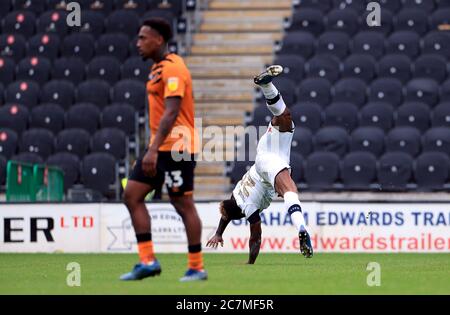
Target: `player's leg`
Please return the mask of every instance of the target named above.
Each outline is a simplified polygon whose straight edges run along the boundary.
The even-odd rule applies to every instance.
[[[290,215],[293,222],[299,234],[300,245],[300,249],[302,253],[305,257],[309,258],[313,256],[313,250],[311,242],[310,237],[306,229],[306,225],[302,210],[298,196],[298,191],[296,186],[294,182],[291,177],[288,169],[284,169],[276,175],[274,188],[279,195],[283,196],[284,200],[284,204],[286,209]]]
[[[120,277],[121,280],[139,280],[150,276],[159,275],[161,272],[161,267],[154,254],[153,244],[151,230],[151,220],[145,202],[145,196],[154,189],[154,185],[157,181],[156,178],[149,178],[145,176],[142,171],[142,166],[139,159],[133,169],[124,192],[124,202],[130,214],[132,222],[136,235],[138,249],[140,261],[130,273],[125,274]]]
[[[188,269],[184,277],[179,280],[185,282],[185,281],[206,280],[208,275],[204,269],[201,241],[202,224],[197,212],[193,198],[194,178],[195,161],[193,159],[189,161],[181,161],[177,162],[173,161],[171,156],[164,157],[165,163],[164,167],[166,174],[166,183],[171,203],[182,219],[185,227],[188,243]]]

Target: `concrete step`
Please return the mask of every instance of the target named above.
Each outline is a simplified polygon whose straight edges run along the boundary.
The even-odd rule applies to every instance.
[[[225,173],[225,163],[223,162],[198,162],[196,167],[195,170],[195,175],[198,176],[223,176]]]
[[[270,23],[246,21],[245,20],[238,23],[216,22],[218,23],[207,22],[201,24],[200,29],[201,32],[250,32],[280,32],[283,28],[283,23],[282,21]]]
[[[200,90],[198,91],[194,91],[196,100],[200,102],[240,102],[238,103],[247,102],[253,102],[254,95],[252,90],[247,91],[235,92],[230,93],[229,91],[220,91],[216,90],[212,91]]]
[[[229,184],[229,178],[221,176],[196,176],[195,179],[195,186],[200,185],[205,186],[203,187],[208,188],[210,188],[205,190],[210,190],[220,188],[227,188]]]
[[[209,45],[213,44],[230,42],[230,43],[238,45],[251,43],[252,44],[261,44],[272,45],[276,41],[282,39],[282,33],[270,33],[266,34],[262,33],[199,33],[194,35],[193,39],[194,45]]]
[[[247,21],[265,22],[268,23],[278,22],[286,17],[290,17],[292,11],[288,10],[254,10],[250,11],[222,10],[211,10],[203,12],[202,18],[204,22],[209,23],[222,23],[224,22],[229,23],[234,22],[238,22],[238,23],[244,19]]]
[[[213,103],[209,102],[205,103],[201,102],[196,102],[196,115],[199,116],[198,112],[199,113],[208,112],[213,112],[222,110],[225,111],[230,111],[243,113],[246,112],[250,112],[254,110],[254,106],[252,102],[244,103],[233,103],[231,102],[227,103],[219,102]]]
[[[206,79],[204,78],[219,79],[217,78],[226,79],[232,78],[241,79],[251,79],[257,74],[263,71],[263,66],[243,67],[236,67],[222,66],[220,65],[213,67],[206,65],[205,66],[191,67],[189,68],[192,76],[195,79]]]
[[[193,82],[194,91],[213,90],[225,90],[229,93],[236,91],[248,91],[252,92],[255,87],[253,80],[233,79],[194,79]]]
[[[229,45],[225,44],[221,45],[213,44],[215,45],[207,45],[193,46],[191,49],[191,53],[195,55],[252,55],[256,54],[263,55],[271,55],[274,49],[272,45]]]
[[[209,4],[209,10],[230,10],[234,9],[241,10],[255,10],[260,9],[283,10],[287,10],[291,9],[292,5],[292,0],[279,0],[275,1],[271,0],[212,0]]]
[[[219,209],[219,202],[223,200],[229,199],[231,195],[231,192],[225,192],[207,191],[203,191],[197,190],[197,187],[195,187],[194,194],[194,200],[197,201],[207,201],[212,200],[217,201],[217,209]]]

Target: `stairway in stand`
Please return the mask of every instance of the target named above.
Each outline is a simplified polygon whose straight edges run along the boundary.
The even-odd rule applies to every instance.
[[[226,137],[225,126],[243,126],[246,112],[253,112],[254,85],[252,79],[254,75],[260,73],[266,64],[270,64],[273,59],[273,42],[281,39],[283,35],[283,18],[291,15],[291,0],[211,0],[206,10],[202,11],[202,23],[198,32],[194,36],[190,55],[185,58],[192,75],[194,84],[194,94],[196,102],[196,119],[201,118],[203,131],[207,127],[216,126],[209,136],[204,131],[202,145],[217,148],[216,156],[231,157],[234,149],[233,135]],[[215,162],[199,161],[197,165],[195,184],[195,200],[200,200],[229,198],[230,182],[225,170],[226,162]],[[222,130],[225,141],[222,145],[214,145],[219,142],[218,131]]]

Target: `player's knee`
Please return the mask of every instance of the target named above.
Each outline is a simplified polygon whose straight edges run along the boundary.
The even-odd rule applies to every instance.
[[[131,210],[137,206],[140,203],[144,202],[144,199],[139,198],[137,195],[130,190],[129,189],[125,189],[123,197],[123,201],[129,210]]]

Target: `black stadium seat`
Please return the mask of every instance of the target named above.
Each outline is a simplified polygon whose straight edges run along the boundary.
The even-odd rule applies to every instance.
[[[376,127],[369,126],[365,127],[360,127],[354,130],[351,135],[350,146],[350,151],[360,151],[369,152],[374,155],[378,157],[382,155],[384,151],[385,145],[385,135],[382,129]]]
[[[317,9],[324,13],[329,11],[333,6],[332,0],[300,0],[295,8],[297,10],[302,10],[307,8],[312,9]]]
[[[344,32],[338,31],[329,31],[324,33],[318,38],[316,52],[319,54],[329,54],[337,57],[341,59],[345,58],[349,53],[350,41],[350,36]]]
[[[387,53],[394,54],[403,54],[413,59],[419,55],[420,51],[420,37],[417,33],[409,31],[397,31],[392,33],[387,40],[386,45],[386,49]]]
[[[394,110],[391,104],[380,102],[370,102],[363,107],[360,112],[360,126],[369,126],[378,127],[387,132],[392,128],[394,121]]]
[[[52,10],[47,11],[40,16],[37,25],[37,33],[57,34],[61,38],[65,37],[69,32],[69,27],[67,23],[67,15],[68,13],[64,10],[56,10],[50,9]]]
[[[295,55],[279,55],[275,57],[273,64],[282,65],[284,70],[283,75],[288,78],[292,79],[293,81],[298,82],[303,78],[305,61],[302,57]]]
[[[336,126],[341,127],[350,132],[355,129],[358,123],[358,110],[357,106],[351,103],[347,102],[333,102],[325,109],[325,113],[324,126]]]
[[[35,153],[27,152],[23,152],[13,156],[10,160],[15,161],[33,164],[42,164],[44,163],[44,159],[39,155]]]
[[[414,127],[421,131],[421,132],[425,132],[430,126],[430,110],[429,106],[423,103],[417,102],[406,102],[401,106],[397,109],[396,126],[407,126]]]
[[[323,114],[322,109],[319,105],[315,103],[305,102],[299,102],[290,108],[291,116],[294,123],[297,127],[301,127],[306,128],[314,132],[318,130],[322,126],[323,118]]]
[[[41,14],[45,9],[46,5],[45,1],[41,0],[14,0],[13,3],[13,10],[25,10],[33,12],[37,14]],[[4,1],[7,2],[9,1]]]
[[[108,56],[117,58],[121,63],[127,58],[128,54],[129,39],[127,35],[120,33],[114,34],[104,34],[97,40],[96,55],[99,56]]]
[[[133,38],[138,33],[139,25],[139,16],[134,12],[130,10],[118,10],[111,13],[107,18],[105,23],[106,27],[106,33],[121,33],[128,34],[129,38]]]
[[[396,127],[390,131],[387,135],[386,140],[386,148],[388,152],[393,152],[393,151],[406,153],[413,157],[417,156],[421,151],[421,134],[419,130],[415,128],[411,127]]]
[[[344,78],[357,78],[362,80],[368,83],[372,81],[376,74],[376,62],[373,56],[368,55],[364,54],[353,54],[346,59],[343,63],[342,76]]]
[[[8,128],[13,130],[19,135],[28,127],[29,117],[29,110],[25,106],[17,104],[6,104],[0,107],[0,128]]]
[[[364,14],[361,16],[359,30],[364,31],[372,31],[380,33],[380,35],[385,36],[386,36],[392,32],[393,28],[393,24],[394,18],[392,12],[387,9],[382,8],[381,11],[381,25],[377,26],[369,25],[367,19],[367,18],[370,13],[369,11],[364,11]]]
[[[141,111],[145,108],[146,100],[146,91],[145,86],[143,83],[136,80],[129,79],[125,79],[120,81],[115,84],[112,90],[112,101],[115,103],[126,103],[132,105],[136,110]]]
[[[30,128],[44,128],[49,130],[55,135],[63,129],[64,119],[64,110],[60,105],[48,103],[46,104],[44,103],[32,109],[31,114]]]
[[[80,128],[85,130],[92,134],[96,131],[99,125],[100,113],[100,109],[96,106],[90,103],[79,103],[72,106],[66,113],[65,124],[65,128]]]
[[[373,56],[376,59],[378,59],[384,55],[385,49],[385,39],[383,35],[375,31],[369,31],[365,31],[357,33],[355,36],[352,43],[351,50],[352,54],[365,54]]]
[[[64,57],[57,59],[54,63],[52,73],[52,78],[60,80],[67,80],[71,82],[76,85],[80,83],[84,80],[85,76],[85,64],[81,58],[75,57]]]
[[[6,158],[1,155],[0,156],[0,186],[4,185],[6,181],[6,177],[7,169],[6,171],[7,166],[7,162]]]
[[[102,128],[117,128],[125,132],[129,136],[133,135],[136,131],[136,127],[137,121],[135,108],[128,104],[115,103],[108,106],[103,109],[101,117],[101,124]]]
[[[412,101],[423,102],[431,107],[433,107],[438,103],[439,99],[439,86],[437,82],[433,79],[421,78],[411,80],[406,87],[406,96],[405,101]]]
[[[440,83],[444,81],[447,77],[447,61],[443,56],[435,54],[427,54],[419,57],[415,62],[413,76],[419,78],[428,78],[433,79]]]
[[[365,82],[360,79],[356,78],[344,78],[335,83],[334,88],[334,92],[333,101],[338,102],[349,102],[359,107],[362,107],[366,100],[367,88]]]
[[[18,34],[8,34],[4,33],[0,35],[0,56],[4,58],[12,58],[17,64],[25,56],[26,50],[26,40],[22,35]]]
[[[449,60],[450,56],[450,35],[448,32],[436,31],[432,31],[426,35],[423,39],[423,53],[433,53],[441,55]]]
[[[326,21],[326,29],[329,31],[338,31],[343,32],[349,35],[349,36],[353,36],[357,30],[359,26],[359,16],[357,12],[352,9],[344,9],[346,10],[338,9],[334,9],[328,13]],[[353,1],[354,4],[360,1]]]
[[[411,8],[418,9],[426,13],[428,13],[432,11],[435,7],[434,1],[420,0],[403,0],[403,4],[404,8]]]
[[[95,42],[94,38],[91,34],[87,33],[73,33],[65,37],[61,45],[61,55],[64,57],[78,57],[82,59],[85,63],[89,62],[92,57],[94,56],[95,52]]]
[[[436,190],[443,190],[446,183],[449,178],[450,170],[450,161],[449,157],[445,154],[440,152],[425,152],[419,156],[416,160],[414,170],[414,176],[418,186],[419,190],[431,191]]]
[[[55,146],[55,140],[54,136],[52,132],[46,129],[40,128],[32,128],[24,131],[21,137],[20,142],[19,148],[20,152],[26,152],[33,153],[37,154],[45,160],[46,158],[54,152]]]
[[[44,57],[27,57],[20,62],[17,66],[16,80],[26,80],[33,81],[37,83],[42,86],[44,84],[49,80],[51,71],[51,61]]]
[[[316,134],[313,139],[314,151],[326,151],[335,153],[340,156],[344,156],[347,152],[349,143],[349,138],[348,134],[344,128],[340,127],[333,126],[321,128]]]
[[[82,83],[78,85],[77,92],[77,102],[90,103],[94,104],[100,108],[105,107],[110,101],[110,87],[106,81],[95,79],[91,80],[87,80]]]
[[[312,34],[305,31],[295,31],[293,32],[287,32],[283,40],[280,51],[277,52],[280,54],[292,54],[300,56],[304,58],[304,59],[308,59],[315,51],[315,39]]]
[[[90,135],[86,130],[77,128],[70,129],[66,128],[60,132],[57,136],[56,143],[56,152],[66,152],[71,153],[77,155],[80,159],[85,156],[88,152],[90,147]]]
[[[340,165],[340,172],[343,184],[345,189],[352,190],[371,190],[371,184],[375,181],[377,172],[377,162],[376,157],[372,154],[368,152],[351,152],[345,156]]]
[[[431,118],[431,123],[433,127],[450,127],[450,102],[446,101],[441,103],[435,107],[432,113]]]
[[[0,127],[0,156],[2,156],[8,159],[12,156],[15,155],[17,150],[19,138],[17,134],[14,130],[7,128]]]
[[[30,11],[21,10],[19,11],[15,11],[11,12],[3,19],[3,23],[2,32],[5,33],[14,33],[23,35],[25,38],[29,38],[35,34],[36,24],[36,17],[34,13]]]
[[[243,175],[248,171],[253,164],[253,162],[249,161],[234,161],[231,168],[230,175],[231,183],[234,185],[241,180]]]
[[[413,158],[409,155],[403,152],[388,152],[380,158],[378,166],[377,175],[381,190],[386,191],[407,191],[407,186],[410,181],[412,177],[413,171]]]
[[[320,35],[324,30],[324,17],[323,13],[319,10],[315,9],[306,8],[301,10],[295,11],[292,16],[292,20],[288,29],[289,32],[294,31],[302,31],[310,33],[314,36]]]
[[[114,183],[116,179],[116,163],[115,159],[111,154],[102,152],[97,152],[85,156],[82,162],[81,171],[81,180],[85,187],[98,191],[104,195],[108,194],[110,190],[110,185]]]
[[[130,10],[140,15],[147,11],[148,0],[132,0],[134,1],[126,0],[114,0],[115,4],[115,8],[118,10]]]
[[[336,10],[337,9],[344,11],[348,11],[350,8],[352,12],[353,11],[354,11],[359,14],[363,12],[366,8],[364,1],[352,0],[333,0],[333,6]]]
[[[378,78],[372,82],[370,88],[369,97],[369,101],[378,102],[385,102],[395,107],[399,106],[403,100],[403,88],[402,84],[398,79],[390,78]]]
[[[116,160],[124,160],[127,155],[127,151],[128,147],[126,138],[126,134],[121,130],[116,128],[104,128],[99,130],[93,135],[92,140],[92,147],[91,145],[92,152],[104,152],[109,153],[114,156]]]
[[[310,130],[302,127],[296,127],[294,131],[294,133],[292,143],[291,154],[293,153],[297,153],[304,157],[308,156],[311,153],[313,148],[312,139],[313,138],[312,133]]]
[[[303,102],[311,102],[316,103],[324,107],[330,103],[331,99],[331,91],[332,87],[331,83],[327,80],[322,78],[310,78],[302,80],[298,87],[297,98]]]
[[[75,155],[67,152],[59,152],[48,157],[46,163],[46,164],[50,166],[54,166],[58,167],[62,169],[64,174],[64,190],[66,191],[76,183],[79,177],[80,171],[80,162],[79,158]]]
[[[84,33],[92,35],[96,39],[103,33],[105,28],[104,20],[104,16],[102,13],[91,10],[81,10],[81,25],[73,28],[72,32],[80,33]]]
[[[307,159],[305,163],[305,179],[307,184],[309,188],[316,190],[329,190],[338,179],[339,177],[339,156],[334,153],[330,152],[313,152]]]
[[[6,90],[5,97],[5,102],[18,103],[24,105],[30,108],[35,106],[38,104],[40,91],[39,86],[36,82],[32,81],[16,81],[10,84],[9,84]]]
[[[64,80],[52,80],[45,84],[41,92],[40,99],[41,103],[53,103],[57,104],[61,106],[65,109],[68,109],[75,101],[75,92],[76,90],[74,85],[70,81]]]
[[[9,57],[3,58],[5,57],[0,57],[0,83],[4,85],[7,85],[14,81],[15,75],[15,67],[16,67],[15,63],[13,59]],[[2,95],[3,97],[3,92]]]
[[[152,63],[149,59],[148,61],[143,61],[141,57],[134,56],[127,59],[122,66],[121,73],[121,79],[134,79],[140,81],[147,81],[149,76]]]
[[[37,34],[28,40],[28,44],[27,55],[32,57],[35,56],[48,58],[51,62],[52,61],[57,58],[59,53],[60,39],[57,34]]]
[[[407,8],[402,10],[398,13],[396,18],[395,29],[398,31],[412,31],[422,36],[428,31],[428,14],[424,11],[420,9],[416,8]],[[426,0],[421,2],[427,2]]]
[[[330,82],[335,82],[339,78],[340,72],[340,66],[339,59],[334,56],[326,54],[318,54],[309,60],[305,67],[306,68],[307,76],[314,78],[314,77],[326,79]]]
[[[408,56],[400,54],[388,54],[383,57],[378,63],[378,75],[381,77],[387,77],[397,79],[404,83],[408,82],[411,78],[411,69],[412,61]]]
[[[94,79],[103,80],[107,82],[112,85],[119,80],[120,76],[120,64],[118,60],[114,57],[110,56],[100,56],[93,58],[90,62],[87,67],[87,79],[90,80]]]
[[[423,151],[434,151],[446,153],[450,158],[450,128],[446,127],[435,127],[437,128],[432,128],[427,131],[424,135],[423,140]]]

